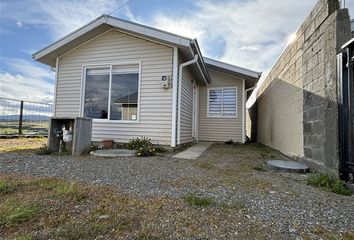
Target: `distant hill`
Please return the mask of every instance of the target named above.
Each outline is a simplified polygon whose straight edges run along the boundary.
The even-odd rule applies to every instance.
[[[23,115],[23,121],[45,121],[49,120],[49,116],[37,115]],[[18,121],[19,119],[19,115],[0,115],[0,121]]]

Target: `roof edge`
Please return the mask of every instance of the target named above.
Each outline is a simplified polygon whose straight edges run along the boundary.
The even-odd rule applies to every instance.
[[[227,70],[243,74],[256,79],[259,79],[262,73],[263,72],[259,72],[245,68],[234,65],[217,60],[205,57],[204,56],[204,60],[206,64],[213,65],[217,67],[223,68]]]

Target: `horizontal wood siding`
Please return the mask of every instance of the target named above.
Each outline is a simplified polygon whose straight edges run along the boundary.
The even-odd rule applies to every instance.
[[[172,75],[173,49],[169,47],[111,30],[65,55],[59,61],[59,70],[57,87],[55,116],[60,117],[75,117],[80,115],[80,102],[82,71],[82,66],[91,64],[114,63],[124,62],[141,61],[140,104],[140,123],[99,122],[93,120],[92,141],[100,141],[104,139],[112,139],[117,142],[126,142],[135,137],[147,136],[157,143],[170,145],[171,135],[172,89],[164,89],[160,87],[161,76],[166,75]]]
[[[204,86],[200,86],[199,91],[199,132],[198,130],[199,137],[199,141],[225,141],[232,140],[236,142],[242,142],[242,96],[243,80],[211,69],[207,69],[211,78],[210,88],[217,87],[237,87],[237,118],[207,117],[207,105],[208,87]]]
[[[183,70],[182,76],[181,93],[181,113],[180,142],[181,144],[189,142],[193,141],[192,136],[192,126],[193,116],[192,118],[193,110],[193,86],[192,82],[193,78],[187,66]]]

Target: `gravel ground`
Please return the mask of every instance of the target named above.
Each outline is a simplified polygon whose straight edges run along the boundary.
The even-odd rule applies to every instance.
[[[0,172],[7,173],[17,173],[34,176],[47,177],[54,177],[91,183],[95,184],[112,185],[125,192],[142,197],[161,195],[170,196],[174,198],[182,197],[187,193],[195,193],[212,197],[219,203],[239,208],[248,222],[261,223],[265,231],[269,230],[269,236],[275,233],[282,238],[291,239],[344,239],[345,234],[354,234],[354,196],[343,196],[331,193],[306,185],[304,174],[282,173],[267,171],[257,171],[253,168],[264,164],[265,159],[283,157],[278,153],[258,145],[229,145],[213,144],[197,161],[187,160],[176,160],[169,156],[162,157],[140,158],[133,157],[112,159],[89,156],[78,157],[66,156],[39,156],[31,154],[11,153],[0,154]]]

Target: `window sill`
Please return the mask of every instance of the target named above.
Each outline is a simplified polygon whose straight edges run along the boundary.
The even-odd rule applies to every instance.
[[[128,123],[134,124],[138,124],[139,122],[139,120],[134,121],[132,120],[117,120],[101,119],[92,119],[93,122],[104,123],[119,123],[130,124]]]

